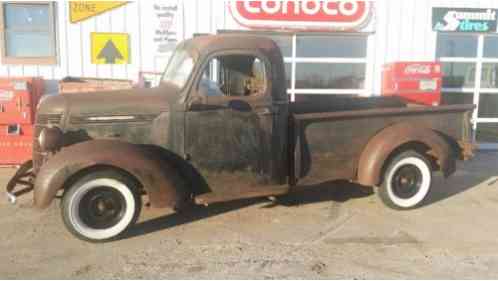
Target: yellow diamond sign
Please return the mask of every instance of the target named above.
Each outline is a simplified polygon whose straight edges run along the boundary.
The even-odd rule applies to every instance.
[[[122,6],[127,4],[127,1],[70,1],[70,19],[71,23],[76,23],[111,10]]]
[[[92,64],[129,64],[129,34],[123,33],[91,33],[92,55]]]

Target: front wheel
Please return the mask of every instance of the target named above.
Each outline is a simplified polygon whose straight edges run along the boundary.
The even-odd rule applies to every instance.
[[[378,189],[378,194],[384,204],[393,209],[402,210],[413,209],[421,206],[426,199],[430,197],[432,182],[432,171],[430,163],[425,157],[418,153],[413,151],[402,153],[393,159],[385,171],[382,185]]]
[[[62,215],[65,226],[73,235],[82,240],[90,242],[105,242],[119,238],[132,225],[138,220],[142,205],[138,184],[130,177],[113,170],[100,171],[92,172],[82,177],[69,187],[64,194],[62,201]]]

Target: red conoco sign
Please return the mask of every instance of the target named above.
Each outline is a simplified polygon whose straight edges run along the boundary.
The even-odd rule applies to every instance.
[[[365,26],[369,23],[372,16],[372,3],[368,1],[355,1],[351,0],[335,1],[318,0],[312,1],[264,1],[234,0],[229,3],[231,13],[234,18],[239,24],[248,28],[263,29],[315,30],[358,30]]]

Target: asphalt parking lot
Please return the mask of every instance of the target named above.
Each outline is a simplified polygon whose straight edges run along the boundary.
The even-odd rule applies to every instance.
[[[428,205],[418,210],[403,212],[389,210],[381,204],[372,190],[342,182],[325,184],[315,189],[307,188],[300,189],[274,203],[268,200],[249,200],[197,208],[190,213],[181,215],[168,213],[162,210],[144,209],[140,222],[125,239],[107,244],[88,244],[75,239],[65,229],[60,218],[58,204],[43,212],[30,208],[30,196],[23,198],[17,206],[9,206],[4,199],[0,203],[0,278],[82,279],[95,278],[246,278],[263,279],[286,278],[344,278],[348,279],[379,278],[496,278],[498,272],[498,153],[478,153],[475,159],[461,166],[456,175],[445,182],[439,175],[435,180],[436,196]],[[14,169],[0,169],[0,181],[3,187]]]

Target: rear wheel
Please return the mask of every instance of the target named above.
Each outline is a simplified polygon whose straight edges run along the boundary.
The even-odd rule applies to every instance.
[[[426,199],[430,197],[432,182],[432,172],[430,163],[424,156],[414,151],[402,153],[393,159],[385,171],[382,185],[378,189],[378,194],[384,204],[393,209],[402,210],[413,209],[421,206]]]
[[[80,239],[91,242],[104,242],[116,239],[126,232],[127,229],[137,221],[141,210],[142,205],[138,185],[135,180],[114,170],[106,170],[104,171],[92,172],[82,177],[69,187],[64,194],[62,201],[62,215],[65,225],[70,232]]]

